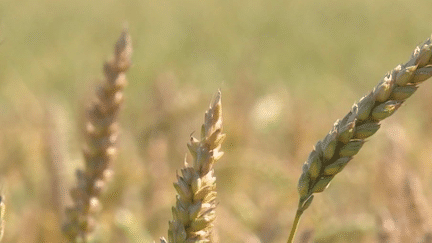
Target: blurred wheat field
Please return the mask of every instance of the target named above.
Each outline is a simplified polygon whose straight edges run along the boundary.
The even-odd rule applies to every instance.
[[[216,90],[221,87],[223,95],[225,141],[223,146],[224,156],[215,166],[218,195],[216,227],[220,242],[286,242],[298,202],[297,185],[302,165],[316,141],[325,135],[336,119],[344,115],[355,101],[367,92],[392,68],[409,57],[413,48],[430,35],[430,1],[326,1],[182,1],[23,1],[1,0],[0,5],[0,125],[0,176],[6,200],[5,230],[3,242],[65,242],[60,230],[64,217],[64,207],[72,203],[67,191],[75,184],[74,171],[83,165],[82,147],[83,113],[89,98],[102,76],[102,62],[110,58],[112,46],[126,21],[134,44],[133,65],[128,73],[128,86],[125,90],[125,105],[119,120],[122,128],[119,156],[113,163],[115,174],[101,200],[103,207],[95,234],[95,242],[152,242],[167,234],[172,207],[175,203],[175,174],[182,167],[190,133],[199,131],[205,109]],[[386,236],[393,242],[416,238],[422,227],[431,227],[432,146],[431,84],[426,81],[393,117],[383,122],[381,130],[365,144],[362,150],[334,180],[326,191],[316,196],[313,204],[303,216],[296,243],[312,232],[312,242],[380,242]],[[413,198],[421,205],[422,218],[417,215]]]

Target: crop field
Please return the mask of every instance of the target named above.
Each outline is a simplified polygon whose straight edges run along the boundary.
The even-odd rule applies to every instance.
[[[406,63],[417,46],[422,46],[432,33],[431,15],[432,1],[350,1],[333,0],[277,1],[254,0],[214,1],[187,0],[131,1],[0,0],[0,215],[4,232],[2,242],[68,242],[68,237],[80,235],[67,230],[68,223],[74,222],[71,210],[79,210],[80,200],[91,199],[89,191],[79,191],[81,181],[100,187],[94,212],[87,226],[89,233],[76,242],[159,242],[162,236],[170,242],[182,242],[169,239],[181,227],[175,219],[183,212],[179,202],[187,199],[179,192],[186,160],[190,166],[198,166],[197,176],[209,171],[210,175],[188,184],[194,190],[207,186],[218,193],[207,197],[210,212],[215,218],[211,242],[283,243],[288,240],[299,203],[299,178],[305,173],[302,169],[318,141],[323,140],[324,155],[329,161],[338,156],[327,150],[335,121],[352,112],[352,106],[376,87],[389,71],[401,64],[400,75],[391,82],[419,89],[404,102],[398,102],[395,113],[380,123],[380,130],[360,144],[361,149],[323,192],[314,194],[313,202],[303,213],[293,242],[306,243],[432,242],[432,80],[401,83],[400,77],[411,70]],[[99,147],[99,138],[114,143],[116,153],[102,170],[97,164],[92,182],[80,176]],[[203,170],[199,154],[209,147],[213,149],[208,156],[218,162]],[[96,119],[95,107],[108,110],[111,116]],[[431,73],[432,61],[431,57],[422,64],[412,64]],[[112,118],[117,130],[97,127]],[[103,98],[107,90],[113,91],[112,100]],[[213,188],[213,168],[217,186]],[[387,99],[396,99],[393,92]],[[82,173],[91,175],[88,168]],[[376,105],[388,100],[383,98]]]

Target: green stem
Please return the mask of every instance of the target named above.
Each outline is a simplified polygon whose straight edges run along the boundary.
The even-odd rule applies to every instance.
[[[294,239],[295,235],[296,232],[298,227],[299,221],[304,210],[298,209],[296,213],[294,221],[292,227],[290,235],[288,240],[287,243],[292,243]]]

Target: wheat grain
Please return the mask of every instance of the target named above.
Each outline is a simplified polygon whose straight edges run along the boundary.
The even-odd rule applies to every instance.
[[[66,210],[67,221],[63,227],[63,231],[65,235],[70,241],[74,242],[80,239],[86,243],[89,234],[93,229],[95,225],[93,215],[100,209],[99,196],[111,172],[109,168],[109,164],[113,159],[117,150],[116,142],[118,135],[118,129],[117,118],[123,98],[123,89],[126,84],[126,78],[125,73],[131,64],[131,55],[132,51],[131,40],[127,30],[125,29],[115,45],[115,54],[113,59],[109,62],[105,63],[104,68],[105,80],[96,92],[96,100],[91,105],[87,111],[86,138],[86,146],[84,150],[85,164],[85,170],[77,170],[76,176],[77,176],[78,185],[70,191],[74,205]]]
[[[416,47],[407,63],[399,65],[390,72],[386,74],[380,83],[367,95],[362,98],[354,105],[349,113],[341,120],[337,120],[326,137],[317,143],[303,166],[303,171],[298,184],[298,192],[300,197],[297,212],[288,242],[292,242],[300,218],[302,214],[310,205],[313,199],[313,194],[324,191],[336,174],[340,172],[359,151],[365,142],[365,139],[373,135],[380,127],[380,121],[392,115],[403,103],[408,98],[417,90],[417,85],[432,76],[432,47],[431,38],[429,38],[421,45]]]
[[[223,153],[220,149],[223,141],[226,135],[222,133],[222,117],[221,92],[219,91],[205,114],[205,120],[201,130],[201,141],[191,136],[188,146],[190,152],[193,158],[193,163],[191,166],[185,161],[185,166],[181,171],[181,176],[177,175],[177,181],[174,186],[178,194],[176,200],[176,206],[172,208],[173,220],[169,222],[168,239],[169,243],[198,242],[214,242],[213,223],[216,217],[215,213],[216,203],[216,180],[213,167],[216,161],[220,159]]]

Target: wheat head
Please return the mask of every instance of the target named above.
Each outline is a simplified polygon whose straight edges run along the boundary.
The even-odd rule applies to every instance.
[[[70,241],[75,242],[79,239],[86,243],[89,233],[93,231],[95,224],[93,216],[100,208],[99,197],[101,192],[104,188],[107,179],[111,173],[109,166],[117,151],[116,141],[117,141],[119,128],[117,122],[118,113],[123,102],[123,89],[126,84],[126,72],[131,64],[131,56],[132,52],[131,39],[125,28],[115,45],[115,54],[112,60],[104,64],[104,69],[105,79],[96,92],[96,96],[95,100],[88,109],[86,115],[87,122],[85,131],[86,145],[83,151],[85,159],[85,170],[78,169],[76,173],[77,179],[77,186],[70,191],[74,205],[66,209],[67,222],[63,225],[63,232]]]
[[[310,206],[313,199],[313,194],[324,191],[329,185],[334,176],[340,172],[359,151],[367,138],[373,135],[380,127],[380,122],[384,119],[392,115],[403,103],[408,98],[417,90],[419,84],[432,76],[432,43],[430,37],[424,43],[416,47],[409,60],[404,64],[399,65],[391,71],[387,73],[378,85],[367,95],[360,99],[357,103],[353,105],[350,112],[342,119],[336,121],[331,130],[324,139],[317,142],[304,165],[298,184],[298,192],[300,197],[296,216],[288,243],[292,241],[301,214]]]
[[[219,91],[205,114],[205,120],[201,130],[201,139],[199,140],[191,136],[188,146],[190,152],[193,158],[193,162],[191,166],[185,161],[185,166],[181,170],[181,175],[177,175],[177,181],[174,186],[178,194],[176,198],[176,206],[172,208],[173,220],[169,222],[168,238],[168,242],[174,243],[193,242],[214,242],[213,227],[213,222],[216,217],[215,212],[216,204],[216,180],[213,167],[216,161],[220,159],[223,153],[220,149],[223,141],[226,135],[222,133],[222,117],[221,92]]]

